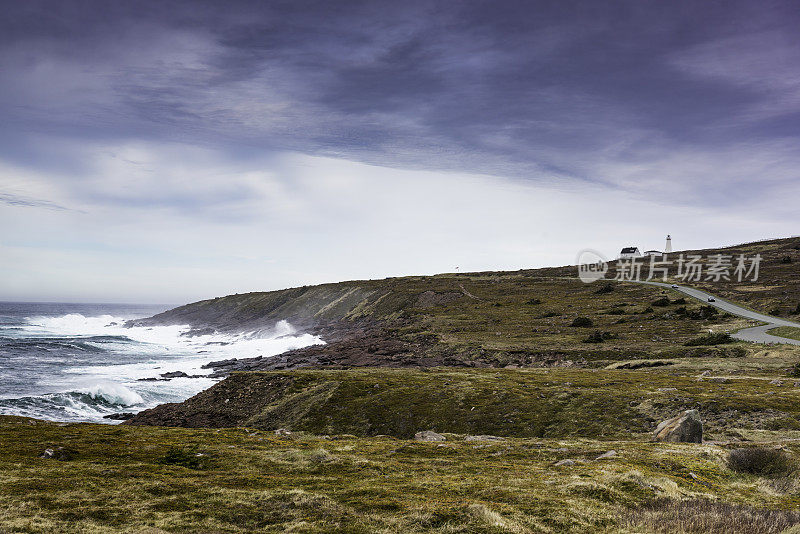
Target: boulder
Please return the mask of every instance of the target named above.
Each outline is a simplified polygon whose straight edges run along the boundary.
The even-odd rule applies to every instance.
[[[681,442],[696,443],[702,443],[703,426],[698,410],[686,410],[684,413],[664,421],[658,425],[653,434],[654,440],[659,441],[675,443]]]
[[[163,378],[169,379],[176,378],[185,378],[190,376],[186,373],[182,371],[172,371],[174,372],[170,372],[162,373],[160,376]]]
[[[575,465],[575,461],[571,459],[564,459],[555,463],[554,466],[573,466]]]
[[[444,441],[447,439],[440,434],[429,430],[417,432],[414,436],[414,440],[416,441],[435,442]]]
[[[121,412],[119,413],[109,414],[102,417],[105,419],[114,420],[118,420],[122,421],[127,420],[133,418],[135,414],[131,412]]]
[[[66,448],[58,446],[58,447],[45,449],[44,451],[40,456],[40,458],[47,459],[54,459],[60,461],[68,461],[73,459],[74,453],[70,450]]]

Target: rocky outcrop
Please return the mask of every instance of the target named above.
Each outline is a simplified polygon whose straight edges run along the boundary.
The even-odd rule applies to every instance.
[[[103,416],[104,419],[113,420],[125,421],[133,418],[135,414],[132,412],[119,412],[121,413],[116,413]]]
[[[658,425],[653,434],[654,440],[659,441],[675,443],[681,442],[694,443],[701,443],[703,434],[703,426],[698,410],[686,410],[683,414],[673,417],[662,422]]]
[[[414,441],[435,442],[439,442],[444,441],[447,439],[440,434],[429,430],[417,432],[414,436]]]
[[[73,451],[67,448],[61,446],[45,449],[39,458],[46,459],[52,459],[60,461],[69,461],[73,459],[75,455]]]

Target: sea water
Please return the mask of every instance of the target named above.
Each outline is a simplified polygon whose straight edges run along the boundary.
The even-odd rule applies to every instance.
[[[25,416],[58,421],[115,422],[103,417],[120,412],[136,412],[167,402],[179,402],[213,385],[217,380],[206,376],[213,371],[201,367],[211,361],[230,358],[267,357],[322,342],[317,336],[298,332],[286,321],[268,324],[257,332],[188,336],[189,326],[124,327],[126,320],[148,317],[165,310],[170,306],[102,304],[19,303],[0,302],[0,414]],[[182,371],[200,378],[174,378],[169,380],[143,381],[172,371]]]

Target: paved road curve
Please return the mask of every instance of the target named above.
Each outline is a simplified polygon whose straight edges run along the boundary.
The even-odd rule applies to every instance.
[[[800,341],[767,334],[767,330],[780,326],[800,327],[800,323],[766,315],[736,305],[700,290],[683,286],[672,287],[672,284],[657,282],[640,281],[640,283],[662,287],[675,290],[732,314],[766,323],[767,325],[743,329],[731,336],[737,339],[759,343],[782,343],[796,345],[800,345]],[[715,302],[708,302],[708,298],[714,296]]]

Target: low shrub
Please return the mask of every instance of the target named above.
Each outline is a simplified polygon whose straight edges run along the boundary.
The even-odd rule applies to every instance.
[[[610,293],[614,291],[614,285],[610,283],[606,283],[594,292],[597,294],[605,294]]]
[[[696,346],[715,345],[731,343],[736,341],[727,333],[709,333],[709,334],[695,338],[686,342],[684,346]]]
[[[582,341],[585,343],[601,343],[606,340],[610,339],[614,339],[618,337],[618,335],[610,332],[605,332],[595,331]]]
[[[685,305],[687,301],[686,300],[686,299],[682,297],[672,301],[672,304],[679,305]]]
[[[549,318],[554,317],[558,317],[562,314],[558,314],[560,313],[549,311],[551,312],[545,312],[542,316],[542,318]]]
[[[675,310],[678,314],[691,319],[700,320],[711,319],[716,318],[719,313],[718,309],[713,306],[708,305],[704,305],[696,310],[690,310],[683,306]]]
[[[662,307],[669,306],[671,302],[669,298],[667,297],[662,297],[650,303],[654,306]]]
[[[727,464],[728,468],[735,472],[763,476],[784,475],[792,471],[792,461],[788,454],[780,450],[767,448],[755,447],[732,450],[729,454],[727,460]]]
[[[209,457],[199,452],[197,446],[191,446],[186,448],[178,447],[171,447],[164,456],[159,459],[157,463],[164,465],[175,465],[185,467],[191,469],[205,469],[211,467],[212,463]]]
[[[533,299],[529,299],[526,303],[526,305],[538,305],[542,303],[542,301],[538,298],[531,298]]]
[[[792,257],[790,256],[785,256],[781,259],[781,263],[786,264],[791,264],[792,262]]]
[[[789,369],[789,376],[794,377],[800,377],[800,363],[795,363],[792,368]]]
[[[593,326],[593,322],[590,318],[584,317],[576,317],[569,326],[576,327],[589,327]]]

